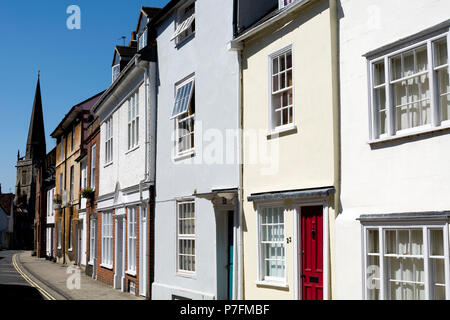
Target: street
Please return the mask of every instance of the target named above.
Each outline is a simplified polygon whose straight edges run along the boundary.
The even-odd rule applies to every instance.
[[[23,276],[17,271],[13,264],[13,255],[21,251],[7,250],[0,250],[0,299],[13,300],[20,300],[24,301],[31,300],[45,300],[38,290],[25,280]]]

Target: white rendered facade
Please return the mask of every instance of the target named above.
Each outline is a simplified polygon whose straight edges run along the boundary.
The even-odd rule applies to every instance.
[[[450,299],[449,243],[448,216],[445,212],[450,209],[448,164],[450,159],[450,153],[446,147],[450,142],[450,129],[441,112],[446,106],[440,104],[441,96],[439,70],[449,68],[438,61],[436,41],[449,40],[449,17],[450,3],[444,0],[431,2],[416,0],[406,2],[399,0],[392,1],[382,0],[355,1],[345,0],[341,2],[340,27],[340,61],[342,168],[342,209],[336,221],[336,286],[335,299]],[[368,287],[375,281],[377,292]],[[375,93],[382,89],[382,98]],[[420,97],[415,93],[418,87]]]
[[[229,299],[238,297],[238,246],[239,232],[237,191],[239,178],[237,135],[227,140],[227,129],[237,134],[238,122],[238,101],[239,67],[237,53],[227,50],[227,45],[233,37],[233,2],[198,0],[194,2],[182,1],[159,24],[157,35],[159,79],[158,95],[157,172],[156,179],[155,236],[155,277],[152,289],[152,299],[169,300],[183,298],[200,300],[215,299]],[[184,97],[191,99],[188,107],[182,104],[176,107],[177,100],[182,101]],[[216,190],[233,190],[222,194],[229,198],[225,203],[223,198],[217,195]],[[178,135],[177,126],[189,128],[184,134]],[[228,258],[234,254],[234,265],[228,268]],[[225,149],[230,140],[232,145],[230,154]],[[229,252],[229,243],[234,240],[234,249]],[[234,152],[234,158],[227,162],[227,156]],[[174,137],[179,137],[183,143],[179,144]],[[184,29],[180,20],[187,21]],[[186,89],[186,96],[181,92],[182,88]],[[218,146],[215,153],[211,150]]]

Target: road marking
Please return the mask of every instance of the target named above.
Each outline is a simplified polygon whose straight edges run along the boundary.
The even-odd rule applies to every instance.
[[[35,288],[48,300],[57,300],[53,296],[43,289],[26,275],[20,268],[17,263],[17,254],[14,254],[13,258],[12,259],[13,265],[16,270],[31,286]]]

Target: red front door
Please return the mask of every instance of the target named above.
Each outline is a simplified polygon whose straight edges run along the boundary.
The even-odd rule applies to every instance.
[[[312,206],[310,207],[301,207],[301,244],[302,273],[300,276],[302,291],[302,300],[323,300],[323,206]]]

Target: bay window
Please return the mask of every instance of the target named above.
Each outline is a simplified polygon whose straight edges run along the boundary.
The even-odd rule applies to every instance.
[[[258,209],[259,259],[259,281],[276,282],[280,282],[284,283],[286,278],[286,267],[285,244],[285,239],[284,208],[280,207],[261,207]]]
[[[383,56],[370,60],[370,92],[372,127],[371,136],[372,140],[387,138],[393,136],[400,136],[449,125],[450,99],[449,70],[448,58],[449,52],[447,44],[448,32],[417,43],[406,48],[400,49]]]
[[[365,228],[365,292],[366,300],[441,300],[450,299],[447,292],[449,287],[448,260],[444,257],[448,257],[448,237],[445,231],[448,225],[412,226],[397,226],[371,226]]]
[[[195,228],[195,201],[186,201],[177,203],[177,252],[178,267],[177,270],[182,273],[194,274],[196,270],[195,263],[196,252]]]

